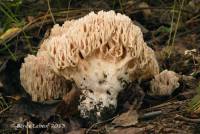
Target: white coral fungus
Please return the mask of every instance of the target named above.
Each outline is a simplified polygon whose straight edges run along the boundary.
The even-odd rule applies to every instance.
[[[155,82],[160,81],[163,83],[159,75],[159,67],[153,50],[144,43],[142,32],[139,27],[134,24],[129,17],[113,11],[104,12],[103,10],[97,13],[92,12],[87,15],[86,16],[76,20],[66,21],[62,26],[56,25],[52,28],[50,38],[45,39],[42,44],[37,56],[29,56],[26,58],[21,70],[21,78],[22,84],[27,91],[27,92],[31,94],[34,100],[41,100],[54,98],[66,94],[68,84],[65,84],[65,80],[69,80],[74,81],[76,85],[81,91],[79,110],[83,117],[91,117],[89,116],[101,117],[105,110],[113,109],[111,111],[115,109],[117,105],[117,97],[120,91],[121,91],[125,88],[127,84],[133,81],[139,81],[148,79],[156,76],[154,81],[152,81],[152,90],[155,91],[159,90],[160,85]],[[162,95],[164,91],[172,87],[164,87],[162,91],[157,92]],[[177,87],[177,85],[173,85],[173,89]],[[171,85],[172,81],[167,80]],[[27,76],[31,76],[33,78],[28,78]],[[31,81],[35,78],[35,82]]]
[[[135,80],[141,80],[150,78],[159,73],[159,69],[158,64],[155,58],[154,51],[144,43],[142,32],[139,27],[133,24],[130,18],[124,15],[111,11],[107,12],[101,11],[96,14],[93,12],[82,18],[75,20],[71,24],[69,20],[62,26],[56,25],[52,30],[52,34],[44,43],[49,54],[53,62],[52,67],[55,72],[60,75],[65,77],[67,79],[73,80],[82,91],[81,102],[79,108],[83,116],[88,116],[87,112],[95,109],[98,111],[97,114],[106,107],[113,106],[115,109],[117,101],[116,99],[118,94],[125,86],[128,83]]]

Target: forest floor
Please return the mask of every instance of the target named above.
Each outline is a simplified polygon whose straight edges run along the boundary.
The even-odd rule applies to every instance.
[[[28,0],[30,1],[17,0],[16,2],[8,1],[0,1],[0,93],[0,133],[59,133],[82,134],[86,133],[95,134],[107,133],[114,134],[132,134],[136,133],[155,134],[196,134],[200,133],[200,116],[191,112],[188,105],[195,94],[199,84],[200,78],[200,4],[198,0],[178,1],[173,1],[159,0],[146,2],[139,0],[134,1],[128,0],[91,0],[85,1],[81,0],[67,1],[50,1],[49,5],[47,0]],[[181,86],[170,96],[160,97],[155,97],[145,96],[142,106],[139,110],[139,120],[136,125],[124,127],[112,125],[113,119],[117,118],[117,113],[115,117],[89,126],[80,118],[73,111],[69,106],[64,106],[62,100],[58,100],[44,104],[32,102],[20,84],[19,75],[19,70],[24,58],[29,54],[36,54],[39,47],[39,43],[44,39],[48,37],[49,32],[55,22],[61,24],[66,20],[74,19],[82,17],[91,11],[98,11],[101,10],[113,10],[125,14],[131,18],[135,24],[141,28],[146,42],[155,52],[161,70],[167,69],[172,70],[181,75],[185,76],[185,80],[180,83]],[[57,128],[43,126],[43,128],[23,128],[20,124],[26,125],[37,124],[46,124],[50,123],[57,127]],[[61,106],[65,107],[65,113],[59,109]]]

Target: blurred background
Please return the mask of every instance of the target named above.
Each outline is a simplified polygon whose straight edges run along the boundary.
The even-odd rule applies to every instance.
[[[113,10],[120,13],[125,14],[131,18],[135,24],[139,26],[142,30],[144,38],[148,45],[155,51],[161,70],[168,69],[180,74],[192,76],[197,80],[181,87],[184,91],[174,97],[180,100],[184,100],[183,103],[177,104],[176,111],[179,113],[186,112],[180,107],[189,102],[196,93],[196,89],[200,91],[200,86],[198,89],[198,85],[200,78],[200,0],[0,0],[0,118],[0,128],[11,125],[10,120],[14,121],[18,121],[17,115],[16,117],[5,116],[6,111],[9,111],[11,114],[19,112],[30,114],[30,109],[23,111],[27,105],[30,105],[28,102],[22,100],[23,103],[15,103],[25,96],[27,96],[20,84],[19,79],[19,70],[24,58],[29,54],[36,54],[41,41],[48,37],[50,30],[54,24],[58,24],[62,25],[64,21],[79,18],[87,14],[92,11],[96,12],[100,10]],[[166,126],[171,127],[170,131],[174,130],[178,128],[182,129],[189,133],[200,133],[199,126],[193,123],[182,122],[172,127],[174,124],[173,119],[177,113],[174,113],[170,115],[172,116],[162,117],[161,120],[154,120],[149,124],[153,125],[148,129],[152,130],[159,126],[159,130],[155,131],[148,131],[154,133],[164,133],[163,127],[166,122]],[[38,105],[36,106],[31,103],[31,112],[36,107],[40,109],[44,108],[41,113],[38,114],[38,117],[26,117],[27,121],[30,118],[39,123],[41,120],[47,120],[42,116],[45,113],[46,107]],[[200,96],[197,95],[189,107],[193,110],[200,107]],[[0,133],[9,133],[11,129],[1,129]],[[142,124],[148,126],[149,121]],[[70,126],[75,128],[78,126]],[[183,131],[175,131],[181,133]],[[163,121],[163,124],[158,123]],[[47,114],[50,116],[51,112]]]

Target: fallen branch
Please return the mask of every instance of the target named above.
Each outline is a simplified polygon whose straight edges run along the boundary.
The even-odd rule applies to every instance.
[[[200,118],[196,119],[194,119],[182,116],[183,115],[179,115],[177,114],[175,118],[176,119],[185,121],[195,123],[200,123]]]

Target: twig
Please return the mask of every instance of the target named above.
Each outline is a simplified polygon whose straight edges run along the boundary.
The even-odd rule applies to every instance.
[[[39,26],[38,34],[38,36],[44,24],[44,22],[47,18],[48,12],[44,15],[44,20],[43,18],[42,23],[40,27]]]
[[[162,104],[151,107],[144,109],[142,110],[145,111],[146,111],[159,108],[168,106],[169,105],[174,104],[172,105],[184,103],[184,101],[173,101],[171,102],[162,103]]]
[[[0,111],[0,115],[1,114],[10,108],[11,108],[11,105],[9,106],[4,109]]]
[[[135,8],[130,10],[133,12],[128,12],[129,14],[133,14],[139,11],[148,9],[155,10],[171,10],[174,8],[168,7],[142,7],[140,8]],[[187,10],[181,9],[176,9],[173,11],[179,11],[190,14],[192,14],[194,13]],[[130,9],[128,8],[127,8],[123,10],[125,10],[125,12]]]
[[[176,119],[177,119],[190,122],[195,123],[200,123],[200,118],[196,119],[192,119],[187,117],[185,117],[181,115],[179,115],[177,114],[175,118]]]
[[[11,57],[15,62],[17,59],[15,55],[9,48],[6,43],[3,43],[4,46],[8,51]]]
[[[88,134],[91,130],[92,128],[98,125],[100,125],[108,122],[113,120],[120,115],[117,115],[109,119],[105,120],[104,121],[93,124],[90,128],[87,129],[86,134]]]
[[[182,130],[173,128],[164,128],[163,132],[164,131],[166,133],[175,133],[184,134],[188,134],[188,133],[184,131],[186,130]]]
[[[168,42],[168,47],[170,44],[171,39],[173,28],[174,18],[175,14],[175,10],[176,0],[174,0],[173,9],[172,10],[173,12],[171,21],[170,32]]]
[[[139,119],[146,119],[154,117],[159,115],[163,113],[162,112],[161,110],[157,111],[154,111],[143,114],[140,118],[139,116]]]
[[[69,0],[68,5],[68,7],[67,12],[68,10],[67,15],[67,20],[68,18],[68,14],[70,9],[71,1],[72,0]]]
[[[1,72],[5,69],[8,62],[8,59],[6,59],[6,60],[0,67],[0,72]]]
[[[56,24],[56,22],[51,10],[50,3],[50,2],[51,1],[47,0],[48,5],[48,9],[50,13],[53,23]]]
[[[172,50],[173,49],[174,51],[174,43],[176,36],[176,35],[178,28],[181,15],[182,11],[181,13],[184,3],[184,0],[182,0],[182,1],[179,12],[178,17],[178,18],[177,22],[175,26],[175,30],[173,31],[175,31],[172,39],[172,42],[171,47],[173,48],[171,49],[170,50],[168,57],[169,58],[172,52]]]
[[[196,27],[194,28],[184,32],[178,33],[177,34],[175,40],[175,42],[178,38],[179,37],[187,35],[191,33],[195,33],[194,32],[198,34],[199,32],[200,34],[200,28],[198,27]],[[168,33],[165,33],[161,35],[156,37],[153,39],[146,41],[146,43],[152,46],[153,46],[153,44],[155,41],[160,42],[166,37],[167,37]]]
[[[42,24],[38,22],[42,21],[40,20],[44,20],[45,17],[52,17],[52,16],[52,14],[48,13],[50,14],[40,17],[39,17],[31,22],[30,22],[23,27],[19,31],[14,34],[8,39],[4,40],[0,40],[0,44],[6,43],[10,41],[16,37],[17,36],[24,31],[24,32],[32,29],[32,27],[33,29],[35,24],[38,27],[39,24]],[[89,12],[91,10],[86,9],[82,8],[84,9],[71,9],[71,7],[69,11],[60,11],[54,12],[54,16],[53,17],[56,16],[58,17],[63,16],[62,22],[64,20],[64,16],[66,21],[66,14],[68,17],[69,13],[71,16],[70,20],[72,18],[77,18],[76,14],[77,15],[79,16],[77,17],[80,17]],[[138,11],[148,9],[153,9],[151,10],[155,9],[166,10],[170,10],[173,8],[157,7],[149,7],[147,8],[136,8],[132,10],[134,12],[127,12],[127,15],[130,15],[137,12]],[[192,15],[192,13],[186,10],[181,9],[182,12],[191,13]],[[101,9],[95,8],[93,8],[93,11],[98,11]],[[116,9],[116,11],[121,11],[121,9]],[[48,23],[53,21],[50,20],[46,21],[48,22]],[[125,8],[128,10],[130,8]],[[36,24],[34,23],[38,23],[38,26],[37,24]],[[58,21],[57,18],[56,21]],[[126,7],[126,5],[124,6]],[[45,25],[45,22],[44,23]]]
[[[121,0],[119,0],[119,3],[122,14],[123,12],[124,14],[123,7],[122,5],[123,5]]]
[[[200,14],[197,15],[186,21],[186,24],[189,24],[193,22],[200,17]]]
[[[24,26],[22,28],[7,39],[5,40],[0,40],[0,44],[7,43],[23,32],[29,31],[36,27],[42,26],[40,25],[42,24],[47,24],[52,22],[52,19],[50,19],[51,15],[49,14],[42,16],[35,19]],[[68,19],[74,19],[82,16],[89,12],[89,10],[85,9],[81,9],[79,10],[71,10],[68,12],[65,11],[59,12],[54,13],[55,17],[56,16],[60,18],[56,19],[57,22],[64,22],[66,19],[66,14],[69,13],[70,13],[70,18]],[[47,21],[44,21],[45,19],[43,18],[49,18],[47,19],[45,20]],[[62,16],[61,18],[59,17]]]

